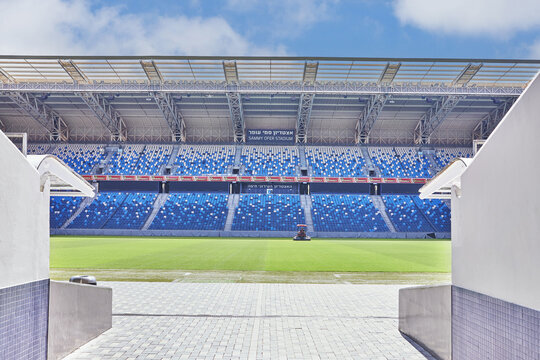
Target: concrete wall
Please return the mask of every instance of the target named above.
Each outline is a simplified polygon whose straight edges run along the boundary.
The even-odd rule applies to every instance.
[[[462,176],[461,181],[461,197],[453,193],[452,204],[452,276],[454,285],[533,309],[540,309],[540,187],[537,182],[540,177],[540,78],[536,77],[495,130]]]
[[[8,287],[39,280],[48,279],[49,270],[49,196],[48,191],[40,192],[40,177],[36,169],[28,163],[23,155],[0,130],[0,275],[0,288]]]
[[[410,337],[440,359],[451,359],[452,350],[451,337],[451,312],[452,308],[451,285],[417,287],[400,289],[399,294],[399,330]]]
[[[48,350],[48,359],[60,359],[112,327],[112,288],[63,282],[51,281],[50,286],[49,317]]]

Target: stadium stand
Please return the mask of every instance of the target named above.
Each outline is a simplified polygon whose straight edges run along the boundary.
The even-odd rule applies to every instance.
[[[334,232],[376,232],[389,231],[378,209],[376,209],[368,195],[336,194],[314,194],[312,197],[312,212],[314,227],[316,231]]]
[[[49,150],[50,145],[42,144],[28,144],[27,146],[27,150],[28,154],[34,154],[36,155],[43,154],[47,153],[48,148]]]
[[[376,147],[378,148],[369,147],[369,153],[373,164],[379,168],[382,176],[385,177],[404,177],[405,172],[403,170],[398,157],[393,148],[387,147]]]
[[[395,151],[400,161],[401,166],[403,170],[401,177],[429,178],[430,178],[429,165],[427,158],[423,155],[418,154],[417,148],[405,147],[396,147]]]
[[[397,230],[403,232],[427,232],[434,231],[414,202],[409,195],[383,195],[382,197],[386,207],[389,216]]]
[[[234,145],[124,145],[113,153],[105,151],[105,145],[89,144],[30,144],[27,151],[34,154],[51,152],[62,159],[78,173],[87,174],[96,169],[96,164],[108,161],[104,166],[104,174],[141,175],[161,175],[166,165],[171,167],[171,174],[192,175],[209,175],[230,174],[233,166],[240,166],[242,174],[294,176],[298,175],[301,159],[300,152],[305,151],[305,159],[311,176],[341,177],[364,177],[370,159],[384,177],[430,177],[438,167],[443,167],[456,157],[473,156],[469,148],[437,148],[426,155],[415,147],[369,147],[363,149],[357,146],[309,146],[305,147],[285,146],[264,146],[242,145],[240,153]],[[198,192],[171,193],[160,210],[154,210],[155,218],[150,219],[157,193],[126,192],[124,193],[102,193],[87,206],[83,207],[77,199],[55,197],[51,201],[51,229],[121,229],[140,230],[148,218],[148,230],[223,230],[229,210],[227,194]],[[388,218],[398,232],[434,232],[448,233],[450,229],[450,210],[444,202],[436,200],[423,200],[411,195],[382,195],[383,204],[375,206],[370,196],[363,194],[315,194],[310,196],[312,201],[311,212],[314,230],[320,232],[390,232]],[[241,194],[239,203],[231,208],[230,229],[234,231],[294,231],[296,224],[306,222],[299,195],[275,194]],[[367,162],[363,154],[370,154]],[[65,224],[69,218],[71,223]]]
[[[304,212],[301,206],[299,195],[274,194],[273,195],[263,194],[242,194],[240,197],[239,205],[235,213],[232,225],[232,230],[269,231],[294,231],[298,223],[305,223],[305,217]]]
[[[78,197],[51,197],[50,202],[50,228],[60,228],[71,216],[77,209],[82,202],[82,198]]]
[[[140,155],[137,163],[135,167],[132,172],[133,175],[153,175],[160,174],[162,168],[169,160],[171,154],[172,148],[171,146],[161,145],[147,145],[144,149]]]
[[[101,145],[81,144],[66,144],[64,145],[57,145],[51,153],[62,160],[75,171],[80,174],[90,174],[95,165],[105,158],[105,153],[103,148]]]
[[[143,145],[127,145],[115,152],[113,155],[107,168],[104,173],[114,175],[128,175],[132,174],[137,164],[144,147]]]
[[[116,229],[140,229],[152,210],[153,204],[158,194],[144,193],[129,193],[127,195],[122,203],[114,213],[104,225],[103,228]]]
[[[364,170],[365,166],[365,161],[359,148],[350,146],[348,147],[305,147],[307,163],[311,170],[311,176],[340,177],[362,177],[367,175]]]
[[[100,229],[122,204],[126,196],[126,193],[116,193],[112,192],[110,193],[102,193],[97,196],[92,203],[88,206],[69,224],[68,228],[73,229]]]
[[[149,228],[152,230],[223,230],[227,214],[227,204],[228,194],[218,193],[172,193],[158,212]]]
[[[443,232],[450,232],[451,227],[451,223],[450,210],[446,204],[442,200],[436,199],[425,199],[423,200],[416,196],[412,196],[413,199],[418,207],[426,216],[436,231]]]
[[[440,148],[435,151],[435,157],[437,164],[441,169],[450,163],[456,158],[462,157],[469,158],[473,157],[472,149],[468,148]]]
[[[234,146],[222,145],[184,145],[180,147],[178,155],[173,164],[173,169],[172,173],[176,175],[224,175],[229,173],[229,168],[234,164],[235,150]]]
[[[299,154],[297,147],[285,146],[244,146],[242,150],[241,159],[241,163],[244,167],[244,175],[253,175],[270,176],[274,175],[287,176],[294,176],[298,175]]]

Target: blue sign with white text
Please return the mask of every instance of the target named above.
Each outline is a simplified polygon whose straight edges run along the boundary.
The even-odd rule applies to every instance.
[[[246,129],[246,142],[249,143],[272,144],[294,144],[295,140],[295,130],[278,130],[256,129]]]

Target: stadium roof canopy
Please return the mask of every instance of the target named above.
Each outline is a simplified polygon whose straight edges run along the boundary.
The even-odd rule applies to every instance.
[[[31,141],[152,142],[186,141],[191,142],[242,142],[246,129],[296,129],[298,143],[330,144],[342,143],[470,145],[473,138],[484,139],[540,69],[540,60],[364,58],[280,57],[192,57],[170,56],[134,57],[118,56],[0,56],[0,128],[14,132],[27,132]]]

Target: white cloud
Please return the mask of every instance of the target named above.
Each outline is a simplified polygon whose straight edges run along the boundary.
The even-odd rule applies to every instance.
[[[109,55],[233,55],[283,55],[287,50],[281,45],[270,47],[259,46],[233,29],[223,17],[153,16],[147,16],[128,13],[119,7],[103,7],[96,10],[90,7],[90,2],[79,0],[0,0],[0,38],[0,54],[27,54],[82,55],[86,54]]]
[[[289,37],[300,36],[302,32],[316,24],[333,18],[337,14],[334,14],[334,5],[338,4],[341,0],[227,0],[227,7],[241,13],[257,13],[265,17],[266,23],[260,25],[266,25],[273,34],[282,37]]]
[[[465,35],[481,35],[493,37],[509,38],[517,32],[540,28],[540,0],[534,0],[410,0],[395,0],[393,4],[395,14],[402,23],[415,26],[427,31],[445,33]]]

